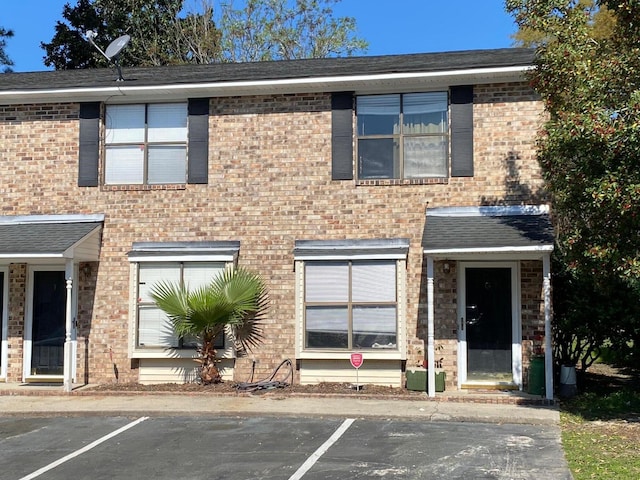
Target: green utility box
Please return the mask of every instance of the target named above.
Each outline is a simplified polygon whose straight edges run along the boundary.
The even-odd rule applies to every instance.
[[[535,356],[531,358],[528,377],[528,388],[527,390],[529,394],[538,395],[542,396],[545,392],[545,370],[544,357],[540,356]]]
[[[420,368],[406,370],[406,389],[414,391],[427,391],[428,381],[427,370]],[[435,382],[436,392],[443,392],[445,389],[445,380],[446,376],[444,371],[436,371],[435,376]]]

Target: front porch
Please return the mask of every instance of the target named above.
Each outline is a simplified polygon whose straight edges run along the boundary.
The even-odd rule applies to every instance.
[[[427,305],[426,320],[426,344],[429,396],[435,396],[435,365],[440,355],[436,350],[445,347],[445,366],[453,366],[454,384],[459,390],[488,388],[524,390],[530,361],[534,354],[545,354],[544,392],[547,400],[553,400],[553,382],[551,336],[550,258],[553,247],[553,236],[547,208],[543,206],[501,206],[497,207],[469,207],[428,209],[423,245],[426,267],[425,277]]]

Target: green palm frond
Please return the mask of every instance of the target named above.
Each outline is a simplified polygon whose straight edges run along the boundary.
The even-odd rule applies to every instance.
[[[260,276],[243,268],[224,270],[212,280],[210,284],[193,290],[183,285],[166,282],[160,282],[152,287],[151,296],[156,303],[167,315],[173,324],[176,334],[181,335],[195,335],[201,339],[212,338],[222,333],[227,325],[239,355],[243,354],[260,344],[262,340],[261,328],[269,303],[267,289]]]

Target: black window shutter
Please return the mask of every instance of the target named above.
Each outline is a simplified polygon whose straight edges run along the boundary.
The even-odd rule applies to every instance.
[[[93,187],[98,186],[99,180],[99,168],[100,128],[100,102],[88,102],[86,103],[80,103],[79,122],[79,159],[78,186],[85,187]]]
[[[332,180],[349,180],[353,179],[353,93],[349,92],[341,92],[332,94],[331,109],[332,107]]]
[[[473,86],[457,86],[451,88],[451,172],[451,177],[470,177],[474,175],[473,146]]]
[[[188,183],[193,184],[208,184],[208,148],[209,130],[208,126],[209,118],[209,98],[193,98],[188,100]]]

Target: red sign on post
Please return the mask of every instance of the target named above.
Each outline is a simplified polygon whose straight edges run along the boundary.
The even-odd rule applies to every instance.
[[[363,363],[363,357],[362,353],[352,353],[350,357],[351,364],[355,369],[359,369]]]

